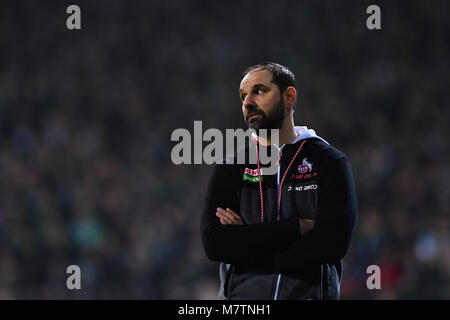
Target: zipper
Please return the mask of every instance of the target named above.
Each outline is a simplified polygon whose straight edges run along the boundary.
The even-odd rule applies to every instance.
[[[281,202],[281,188],[287,173],[298,154],[302,148],[306,140],[304,140],[293,157],[286,170],[280,183],[280,173],[282,149],[284,145],[280,148],[279,153],[278,169],[277,174],[277,183],[278,187],[277,189],[278,193],[277,218],[277,222],[280,218]],[[275,292],[274,296],[274,300],[278,300],[278,295],[279,287],[281,279],[281,272],[278,276]]]
[[[280,173],[282,149],[284,145],[280,148],[279,153],[278,163],[277,176],[277,194],[279,197],[280,179]],[[279,288],[281,278],[281,274],[282,273],[278,274],[276,284],[274,296],[274,300],[278,300],[278,296]],[[280,207],[278,207],[277,212],[277,222],[280,218]],[[277,199],[277,203],[279,200],[280,199]]]
[[[226,273],[224,283],[223,289],[223,293],[224,297],[228,299],[229,297],[229,292],[230,280],[232,272],[233,272],[234,266],[230,264],[230,265]]]
[[[324,300],[323,287],[323,283],[324,279],[323,274],[323,263],[321,266],[321,272],[320,287],[320,299],[323,300]]]

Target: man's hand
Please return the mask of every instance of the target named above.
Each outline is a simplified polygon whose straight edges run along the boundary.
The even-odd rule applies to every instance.
[[[310,219],[297,219],[299,220],[299,224],[301,235],[303,235],[308,231],[314,228],[315,222],[314,220]]]
[[[225,210],[221,208],[217,208],[216,215],[220,220],[221,224],[225,225],[228,224],[243,224],[242,218],[236,213],[232,210],[228,208]],[[298,218],[301,235],[305,234],[305,233],[314,228],[315,222],[314,220],[310,219],[299,219]]]
[[[225,210],[221,208],[217,208],[216,215],[220,220],[221,224],[225,225],[226,224],[243,224],[243,222],[240,216],[230,209],[228,208]]]

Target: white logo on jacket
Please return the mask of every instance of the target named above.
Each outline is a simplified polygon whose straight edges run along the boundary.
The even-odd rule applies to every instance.
[[[302,191],[313,190],[317,189],[318,186],[316,184],[312,184],[310,185],[302,186],[292,187],[294,186],[289,186],[287,192],[288,190],[288,192],[293,190],[298,191]]]

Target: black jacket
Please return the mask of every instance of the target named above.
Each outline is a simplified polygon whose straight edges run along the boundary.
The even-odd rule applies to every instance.
[[[262,188],[264,215],[261,223],[261,204],[259,178],[256,164],[226,164],[216,165],[208,188],[206,201],[201,220],[201,238],[206,255],[210,260],[222,262],[220,266],[220,284],[219,299],[339,299],[339,291],[342,274],[341,260],[348,250],[356,223],[357,207],[354,182],[349,161],[343,153],[316,136],[307,136],[308,139],[298,139],[292,144],[284,145],[281,149],[279,172],[274,175],[262,175]],[[230,208],[241,216],[244,221],[244,225],[221,225],[220,220],[215,215],[217,207]],[[315,227],[302,235],[299,227],[298,218],[315,219]],[[278,188],[284,174],[281,196],[280,209],[278,214]],[[304,143],[287,172],[285,172],[303,141]],[[245,149],[246,154],[256,146],[253,141]]]

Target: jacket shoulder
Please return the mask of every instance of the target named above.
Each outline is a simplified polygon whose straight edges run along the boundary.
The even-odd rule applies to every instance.
[[[320,154],[323,159],[327,161],[336,161],[342,159],[348,159],[345,153],[340,150],[332,145],[327,143],[322,140],[318,139],[313,139],[310,144],[311,152]]]

